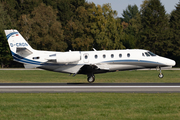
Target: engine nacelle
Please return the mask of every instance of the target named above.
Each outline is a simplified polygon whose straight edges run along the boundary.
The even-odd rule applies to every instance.
[[[80,52],[63,52],[65,53],[60,53],[56,54],[56,62],[59,63],[66,63],[77,62],[81,60],[81,57]]]

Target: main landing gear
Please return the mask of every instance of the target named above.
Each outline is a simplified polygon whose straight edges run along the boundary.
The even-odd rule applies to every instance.
[[[164,76],[162,72],[161,71],[161,67],[159,67],[160,72],[158,76],[159,78],[163,78]]]
[[[87,77],[88,77],[87,80],[89,83],[93,83],[95,81],[95,77],[94,74],[88,74]]]

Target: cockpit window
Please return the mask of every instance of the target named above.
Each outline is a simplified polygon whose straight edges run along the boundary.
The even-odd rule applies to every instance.
[[[147,52],[152,56],[156,56],[157,55],[151,52]]]
[[[145,56],[143,52],[142,55],[143,56]]]
[[[148,58],[150,55],[150,53],[149,55],[146,51],[145,54]]]
[[[145,54],[147,57],[151,56],[155,56],[157,55],[151,52],[145,52]]]

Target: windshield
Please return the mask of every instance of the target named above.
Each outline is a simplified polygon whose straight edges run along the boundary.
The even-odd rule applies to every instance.
[[[145,54],[148,58],[150,55],[150,53],[149,55],[146,51]]]
[[[156,56],[157,55],[153,53],[149,51],[150,52],[145,52],[145,55],[148,57],[152,56]],[[144,56],[144,53],[141,55]]]
[[[152,56],[156,56],[157,55],[151,52],[147,52]]]

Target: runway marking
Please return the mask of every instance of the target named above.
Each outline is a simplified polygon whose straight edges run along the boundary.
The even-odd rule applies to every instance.
[[[50,88],[48,89],[54,88],[58,88],[56,89],[60,88],[58,89],[63,88],[180,88],[180,86],[0,86],[0,89],[18,89],[16,88],[23,89],[33,89],[31,88],[37,89],[39,89],[48,88],[46,89]]]

